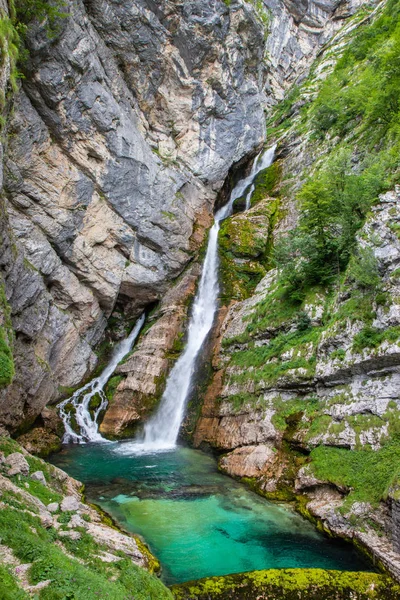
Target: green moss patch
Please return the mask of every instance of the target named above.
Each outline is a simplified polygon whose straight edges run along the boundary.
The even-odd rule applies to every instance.
[[[382,500],[386,498],[390,487],[398,478],[400,474],[400,440],[396,437],[378,450],[374,451],[366,447],[361,449],[351,450],[340,448],[320,446],[311,451],[311,467],[317,478],[347,488],[351,490],[344,504],[344,509],[349,508],[354,501],[369,502],[376,505]]]
[[[400,593],[400,587],[388,577],[374,573],[327,571],[316,569],[286,569],[278,570],[272,569],[219,577],[213,577],[178,585],[172,587],[174,597],[178,600],[246,600],[276,600],[344,600],[350,597],[354,600],[394,600],[398,598]]]

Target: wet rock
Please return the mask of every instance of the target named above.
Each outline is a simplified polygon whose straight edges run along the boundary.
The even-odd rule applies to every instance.
[[[260,477],[263,473],[269,464],[275,460],[275,453],[269,446],[263,445],[248,446],[237,448],[232,452],[222,457],[219,462],[220,468],[229,475],[239,477]]]
[[[43,457],[47,457],[50,453],[59,451],[61,447],[61,438],[54,433],[43,427],[36,427],[24,435],[18,437],[17,440],[29,453]]]

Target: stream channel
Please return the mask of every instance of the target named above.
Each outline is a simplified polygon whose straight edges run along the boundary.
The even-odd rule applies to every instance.
[[[268,502],[238,483],[218,472],[216,461],[202,452],[178,446],[177,441],[199,355],[212,327],[218,305],[219,290],[218,277],[218,233],[221,222],[232,214],[234,201],[244,196],[248,210],[257,173],[270,166],[274,158],[275,146],[255,158],[250,174],[236,184],[227,204],[216,212],[213,226],[210,230],[207,249],[201,276],[190,319],[185,349],[170,372],[158,409],[135,440],[115,443],[104,440],[98,430],[97,416],[106,404],[103,388],[121,359],[132,347],[145,320],[141,316],[129,336],[117,346],[105,371],[58,406],[65,426],[65,442],[76,442],[65,446],[61,453],[53,457],[54,463],[85,484],[88,501],[101,505],[126,531],[142,535],[162,565],[164,582],[171,584],[209,576],[272,568],[320,568],[358,571],[370,569],[351,545],[326,538],[289,506]],[[97,393],[103,401],[93,416],[89,409],[90,398]],[[67,407],[75,409],[75,420],[81,431],[74,431]]]

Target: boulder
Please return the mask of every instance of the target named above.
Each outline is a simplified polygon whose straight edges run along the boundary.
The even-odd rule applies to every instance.
[[[63,499],[61,503],[61,507],[60,507],[62,512],[66,512],[75,511],[79,509],[79,501],[73,496],[68,496]]]
[[[32,474],[30,477],[32,480],[40,482],[41,484],[46,486],[47,484],[45,477],[42,471],[37,471],[33,473]]]
[[[59,503],[55,502],[48,504],[47,506],[47,510],[51,513],[56,513],[59,509]]]
[[[27,476],[29,473],[29,465],[27,461],[21,453],[16,452],[9,455],[6,459],[6,464],[10,467],[8,471],[9,476],[19,475],[23,475]]]

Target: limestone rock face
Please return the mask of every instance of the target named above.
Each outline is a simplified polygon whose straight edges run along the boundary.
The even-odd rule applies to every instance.
[[[190,299],[194,296],[196,283],[200,268],[198,264],[194,264],[163,297],[158,310],[154,317],[155,322],[139,341],[130,357],[117,367],[116,373],[121,379],[109,404],[100,427],[102,434],[109,436],[120,436],[132,432],[132,428],[145,420],[151,412],[162,393],[166,375],[183,346],[183,337],[187,321]]]
[[[268,464],[274,460],[275,453],[269,446],[263,445],[248,446],[237,448],[232,452],[222,457],[220,461],[220,466],[228,475],[239,477],[260,477]]]
[[[351,489],[318,478],[312,458],[305,458],[316,447],[333,447],[357,450],[367,446],[377,451],[396,434],[400,419],[399,379],[400,361],[400,295],[398,271],[400,256],[400,239],[397,232],[400,219],[400,185],[393,190],[381,195],[357,237],[358,248],[374,258],[380,279],[379,293],[360,292],[357,281],[349,274],[345,286],[337,292],[330,310],[334,318],[329,319],[324,312],[324,297],[318,292],[301,307],[307,318],[309,336],[302,341],[297,312],[281,313],[279,304],[273,303],[276,290],[276,272],[272,270],[260,283],[251,298],[231,305],[221,326],[222,341],[216,346],[213,361],[215,372],[204,401],[194,437],[195,446],[208,445],[227,452],[219,459],[220,468],[232,476],[255,478],[262,492],[275,494],[289,489],[291,493],[306,494],[309,499],[307,510],[323,522],[328,529],[341,536],[354,537],[364,544],[398,576],[400,562],[398,552],[398,482],[378,507],[356,501],[346,514],[343,510],[343,501]],[[369,303],[368,313],[357,312],[356,299]],[[366,523],[366,533],[360,533],[360,522]],[[293,450],[301,450],[301,460]],[[380,531],[381,541],[373,528]],[[354,309],[348,310],[350,300]]]
[[[339,0],[303,0],[299,1],[287,0],[264,0],[264,5],[270,16],[270,31],[267,41],[267,51],[270,58],[270,64],[266,87],[268,104],[283,98],[285,91],[294,83],[303,79],[319,50],[339,32],[348,17],[355,13],[358,8],[364,4],[364,0],[347,0],[343,3]]]
[[[218,370],[204,402],[194,439],[196,445],[206,442],[218,448],[233,449],[241,446],[270,441],[278,444],[281,436],[274,419],[283,404],[297,398],[317,397],[326,425],[308,435],[306,427],[307,419],[304,415],[304,426],[295,434],[296,442],[304,444],[309,449],[321,443],[351,448],[368,444],[377,449],[388,435],[389,422],[400,410],[398,391],[399,385],[400,348],[398,339],[394,339],[400,325],[398,265],[400,249],[400,241],[393,227],[400,218],[400,187],[383,195],[358,236],[359,247],[371,249],[378,263],[386,298],[385,304],[376,303],[373,307],[375,317],[371,325],[372,331],[382,335],[382,340],[371,347],[367,345],[360,350],[355,343],[358,334],[365,329],[365,323],[350,316],[337,320],[323,331],[316,344],[310,343],[299,350],[291,348],[278,357],[273,357],[258,368],[293,362],[293,368],[282,369],[282,374],[271,380],[250,376],[258,369],[252,366],[243,368],[230,361],[233,353],[247,348],[246,342],[219,346],[213,363]],[[256,289],[254,296],[231,307],[221,328],[223,341],[228,342],[243,335],[251,317],[274,286],[274,272],[270,272]],[[296,322],[289,320],[276,326],[272,324],[255,335],[255,346],[264,347],[281,331],[296,331]],[[307,305],[310,322],[320,327],[320,300],[317,295],[314,304]],[[252,400],[235,407],[234,400],[239,395],[248,395]],[[334,312],[339,312],[349,296],[338,296]],[[296,366],[295,359],[300,356],[306,366],[310,360],[314,367]],[[385,339],[385,331],[393,333],[391,338]]]
[[[93,349],[102,338],[107,321],[117,302],[132,319],[151,303],[161,298],[174,284],[201,245],[217,193],[232,166],[258,150],[265,138],[264,108],[279,99],[286,87],[306,72],[321,45],[331,38],[362,0],[293,3],[285,0],[265,0],[263,7],[241,0],[201,0],[177,2],[173,0],[72,0],[65,9],[69,15],[59,20],[56,37],[48,37],[45,22],[31,26],[26,40],[30,56],[25,68],[25,76],[7,123],[8,135],[4,161],[5,191],[1,200],[0,232],[2,243],[0,262],[1,277],[11,309],[16,373],[12,385],[0,391],[0,426],[21,434],[34,422],[46,403],[54,403],[92,373],[97,360]],[[150,386],[133,364],[124,393],[124,404],[134,399],[124,421],[137,420],[135,390]],[[4,91],[10,73],[7,61],[0,67],[0,86]],[[153,378],[164,376],[170,365],[155,361]]]
[[[173,281],[181,274],[201,244],[216,196],[232,165],[257,149],[264,140],[264,27],[250,4],[233,1],[230,7],[212,0],[179,3],[136,0],[72,1],[66,9],[70,16],[60,19],[57,37],[49,39],[45,23],[33,25],[28,34],[29,59],[22,87],[15,100],[13,114],[9,119],[5,166],[5,187],[0,223],[2,243],[0,266],[15,332],[14,351],[16,375],[11,386],[0,392],[0,423],[10,430],[27,429],[47,403],[55,402],[63,391],[76,385],[91,373],[97,361],[92,348],[98,343],[116,302],[128,307],[131,318],[167,292]],[[1,76],[6,86],[7,70]]]

